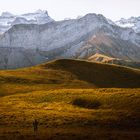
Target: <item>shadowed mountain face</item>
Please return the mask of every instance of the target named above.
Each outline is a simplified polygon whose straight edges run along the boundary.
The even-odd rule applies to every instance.
[[[37,91],[44,90],[70,88],[78,89],[81,88],[139,88],[140,86],[140,71],[123,67],[105,64],[95,63],[85,61],[73,60],[61,59],[44,64],[34,67],[8,71],[0,71],[0,96],[2,96],[20,93],[25,93],[31,91]]]
[[[0,69],[13,69],[23,67],[29,67],[35,65],[36,65],[45,61],[46,57],[41,55],[41,54],[38,50],[32,49],[17,48],[3,47],[4,48],[0,48]]]
[[[135,33],[133,29],[125,28],[121,28],[114,24],[109,22],[106,18],[101,15],[89,14],[79,19],[75,19],[48,23],[43,25],[27,24],[23,24],[15,25],[0,37],[0,47],[1,51],[0,60],[0,69],[7,68],[5,69],[13,68],[24,67],[42,63],[47,61],[59,58],[78,58],[87,59],[93,55],[99,53],[111,57],[119,59],[128,60],[134,62],[140,62],[140,38],[139,34]],[[11,55],[11,52],[5,55],[2,55],[6,48],[14,48]],[[23,54],[20,50],[20,55],[18,49],[23,48]],[[25,63],[20,63],[16,62],[16,59],[21,62],[23,61]],[[37,54],[37,57],[32,57]],[[32,54],[31,52],[35,52]],[[14,52],[14,56],[12,55]],[[26,55],[26,57],[22,57]]]

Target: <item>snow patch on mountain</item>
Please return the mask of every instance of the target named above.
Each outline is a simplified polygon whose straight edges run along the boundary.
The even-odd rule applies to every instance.
[[[126,28],[132,28],[136,33],[140,33],[140,17],[132,17],[128,19],[121,18],[121,20],[115,22],[118,26]]]
[[[8,12],[3,12],[0,17],[0,33],[4,33],[5,32],[9,29],[14,25],[21,24],[44,24],[49,23],[55,21],[49,16],[47,11],[37,10],[37,11],[33,13],[29,13],[20,15],[14,15]]]

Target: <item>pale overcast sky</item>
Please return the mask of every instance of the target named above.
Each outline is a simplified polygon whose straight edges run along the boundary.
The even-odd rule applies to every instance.
[[[112,19],[113,20],[117,20],[121,18],[122,17],[127,18],[133,16],[140,16],[140,0],[0,0],[0,13],[5,12],[3,11],[8,11],[14,14],[19,14],[36,11],[36,10],[40,9],[43,10],[47,10],[50,16],[56,20],[61,20],[68,17],[72,18],[76,18],[77,16],[84,15],[88,13],[98,13],[102,14],[108,18]]]

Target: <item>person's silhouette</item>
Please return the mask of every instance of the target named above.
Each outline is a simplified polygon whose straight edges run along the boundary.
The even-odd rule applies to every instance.
[[[38,121],[35,119],[33,122],[34,132],[37,132],[38,130]]]

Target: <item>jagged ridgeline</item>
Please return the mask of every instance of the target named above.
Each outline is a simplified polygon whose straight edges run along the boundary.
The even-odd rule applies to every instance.
[[[95,61],[104,62],[100,56],[104,56],[109,58],[113,58],[113,61],[106,61],[106,63],[111,63],[116,64],[138,68],[140,67],[140,33],[132,28],[123,28],[119,26],[115,23],[110,20],[99,14],[87,14],[86,16],[76,19],[72,19],[60,21],[55,21],[49,16],[47,11],[38,11],[34,13],[25,14],[20,16],[16,16],[9,13],[3,13],[0,19],[1,23],[4,23],[1,21],[5,20],[10,24],[6,25],[2,24],[0,26],[1,31],[0,42],[0,69],[13,69],[17,68],[33,66],[40,63],[55,59],[62,58],[69,58],[90,60]],[[99,59],[92,59],[96,57],[98,53]]]

